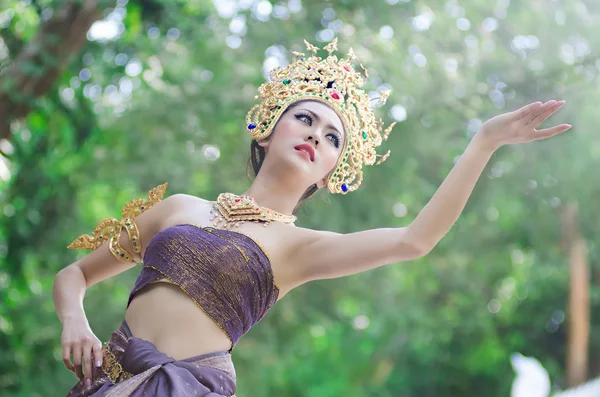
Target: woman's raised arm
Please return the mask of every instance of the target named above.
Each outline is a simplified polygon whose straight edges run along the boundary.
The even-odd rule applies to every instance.
[[[543,104],[538,102],[525,106],[518,110],[497,116],[486,122],[474,137],[461,157],[430,201],[411,224],[402,228],[386,228],[368,230],[349,234],[339,234],[298,228],[289,257],[290,266],[296,273],[297,284],[316,279],[340,277],[361,272],[392,263],[410,260],[423,256],[430,252],[451,228],[463,210],[476,183],[494,151],[503,145],[525,143],[547,138],[568,130],[571,126],[567,123],[541,130],[535,129],[564,105],[565,101],[550,101]]]

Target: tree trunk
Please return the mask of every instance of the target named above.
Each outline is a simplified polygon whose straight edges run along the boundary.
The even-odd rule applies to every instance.
[[[86,35],[92,24],[101,17],[101,8],[107,4],[107,0],[67,0],[65,5],[58,9],[50,19],[42,23],[35,38],[26,44],[10,68],[4,72],[0,82],[0,139],[8,139],[11,133],[10,124],[14,121],[25,117],[34,106],[36,99],[48,93],[55,83],[60,74],[67,66],[71,58],[79,53],[86,41]]]
[[[587,380],[588,370],[588,348],[590,328],[590,271],[587,259],[587,248],[586,243],[580,232],[578,208],[576,203],[570,203],[561,213],[564,241],[566,245],[570,263],[570,289],[568,313],[568,334],[566,368],[568,387],[574,387],[583,383]]]

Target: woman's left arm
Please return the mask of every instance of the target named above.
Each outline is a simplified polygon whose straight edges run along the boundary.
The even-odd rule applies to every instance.
[[[534,129],[563,106],[564,102],[551,101],[544,104],[537,102],[526,106],[514,112],[504,114],[491,119],[483,125],[468,145],[465,151],[429,202],[408,227],[375,229],[349,234],[341,234],[307,230],[299,231],[298,241],[290,256],[299,272],[298,277],[303,281],[318,279],[339,277],[364,271],[391,263],[414,259],[428,254],[447,233],[455,222],[464,208],[473,190],[476,183],[495,150],[505,144],[524,143],[549,137],[568,130],[571,125],[565,124],[542,130]]]

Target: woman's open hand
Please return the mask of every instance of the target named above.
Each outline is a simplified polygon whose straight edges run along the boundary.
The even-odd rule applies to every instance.
[[[63,325],[63,330],[61,339],[63,354],[63,361],[67,369],[75,373],[80,380],[85,379],[86,386],[90,387],[92,379],[92,365],[101,366],[102,362],[102,344],[92,331],[86,319],[76,319],[65,321]],[[71,363],[71,356],[74,358]]]
[[[537,102],[529,104],[515,111],[496,116],[484,123],[473,139],[487,149],[494,151],[503,145],[525,143],[548,138],[570,129],[571,125],[567,124],[563,124],[548,128],[539,130],[535,129],[552,115],[558,111],[566,102],[552,100],[545,103]]]

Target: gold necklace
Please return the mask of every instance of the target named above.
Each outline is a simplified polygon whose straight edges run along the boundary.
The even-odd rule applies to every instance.
[[[215,228],[230,229],[234,227],[239,227],[242,223],[247,222],[264,223],[265,228],[272,221],[287,223],[295,223],[296,217],[292,215],[285,215],[267,208],[259,206],[253,198],[245,195],[237,195],[230,193],[221,193],[218,197],[211,211],[211,216],[210,220]]]

